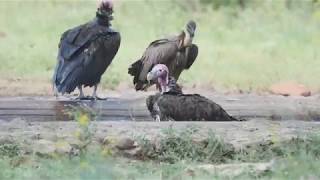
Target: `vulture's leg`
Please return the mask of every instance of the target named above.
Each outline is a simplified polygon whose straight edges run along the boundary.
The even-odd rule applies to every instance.
[[[105,100],[108,98],[102,98],[98,97],[96,92],[97,90],[98,84],[97,84],[95,85],[94,86],[94,90],[93,91],[92,98],[95,100]]]
[[[53,92],[55,97],[58,98],[58,92],[57,88],[53,85]]]
[[[155,114],[155,118],[156,122],[160,122],[161,121],[163,116],[162,115],[161,110],[160,112],[160,108],[156,102],[154,106]]]
[[[79,92],[79,96],[75,99],[83,100],[87,98],[85,97],[82,89],[82,85],[80,85],[76,87],[78,88],[80,93]]]
[[[160,116],[161,115],[157,115],[155,116],[156,118],[155,117],[156,122],[160,122],[161,121]]]

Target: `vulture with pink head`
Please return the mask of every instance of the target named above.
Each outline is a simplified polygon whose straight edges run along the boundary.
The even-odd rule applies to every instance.
[[[100,81],[102,75],[110,64],[117,53],[121,40],[119,32],[112,29],[110,23],[113,18],[113,5],[111,0],[101,0],[99,3],[95,18],[92,20],[86,23],[70,29],[62,34],[59,45],[58,58],[57,56],[58,61],[54,72],[53,81],[54,88],[56,96],[59,93],[64,94],[73,92],[77,87],[80,92],[79,99],[86,99],[82,91],[82,87],[85,86],[94,87],[93,93],[91,99],[99,99],[96,93],[97,87]]]
[[[152,117],[157,121],[165,121],[169,120],[182,121],[241,121],[229,115],[222,107],[211,100],[198,94],[183,94],[180,87],[176,83],[173,77],[168,78],[170,73],[166,65],[162,64],[159,64],[154,66],[152,70],[148,74],[146,79],[150,81],[153,80],[157,82],[160,88],[161,92],[154,95],[149,96],[146,101],[147,107]]]
[[[157,64],[164,64],[169,68],[170,72],[170,76],[172,76],[177,80],[184,69],[189,69],[194,62],[197,57],[198,53],[198,46],[192,43],[196,28],[196,23],[191,19],[187,24],[185,30],[178,35],[170,38],[161,39],[151,42],[145,51],[140,59],[135,62],[128,68],[128,72],[133,78],[133,83],[136,90],[144,90],[148,88],[152,84],[154,84],[154,82],[150,84],[147,81],[147,75],[150,70]]]

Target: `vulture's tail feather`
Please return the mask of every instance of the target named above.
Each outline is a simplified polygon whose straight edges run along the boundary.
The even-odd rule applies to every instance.
[[[132,64],[128,69],[128,74],[129,74],[135,77],[139,76],[140,72],[142,68],[142,61],[140,60],[138,60]]]
[[[128,69],[128,74],[131,74],[129,75],[134,76],[133,81],[136,90],[142,90],[144,85],[144,83],[140,82],[139,79],[140,73],[143,67],[142,61],[140,60],[138,60],[132,64]]]
[[[247,121],[244,119],[238,118],[232,117],[234,116],[229,116],[231,121]]]
[[[135,87],[136,91],[142,90],[146,90],[146,88],[145,84],[139,81],[135,84]]]

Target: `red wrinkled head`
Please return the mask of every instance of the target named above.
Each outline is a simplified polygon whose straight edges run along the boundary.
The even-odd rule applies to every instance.
[[[161,87],[161,91],[164,92],[166,91],[166,88],[169,82],[169,70],[167,66],[163,64],[156,64],[152,69],[147,75],[147,80],[150,81],[157,81],[157,82],[160,86]]]

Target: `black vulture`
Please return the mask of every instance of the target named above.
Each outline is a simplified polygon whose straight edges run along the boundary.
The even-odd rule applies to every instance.
[[[121,39],[119,32],[112,29],[110,22],[113,18],[113,3],[109,0],[101,0],[101,1],[96,12],[96,17],[92,20],[86,23],[68,30],[62,34],[59,45],[58,58],[57,56],[58,62],[56,66],[53,78],[53,82],[55,94],[59,93],[64,94],[73,92],[77,87],[80,92],[78,99],[86,99],[82,90],[82,86],[94,87],[92,97],[88,97],[94,99],[99,99],[96,93],[97,87],[100,82],[101,77],[114,58],[119,48]]]
[[[176,83],[173,77],[168,78],[168,69],[164,64],[159,64],[154,66],[152,70],[148,74],[148,80],[155,80],[158,82],[161,89],[161,93],[154,95],[149,96],[146,100],[146,104],[149,111],[152,117],[157,121],[175,120],[176,121],[241,121],[229,115],[222,107],[211,100],[198,94],[183,94],[180,87]]]
[[[177,81],[183,69],[189,69],[194,62],[197,57],[198,53],[198,46],[192,43],[196,28],[196,23],[191,19],[186,26],[186,30],[182,31],[179,35],[169,38],[156,40],[151,43],[147,48],[141,58],[132,64],[128,69],[128,73],[133,76],[133,82],[136,90],[143,90],[147,89],[150,85],[147,81],[147,73],[151,70],[154,65],[159,64],[164,64],[168,66],[170,71],[170,76],[173,76]]]

